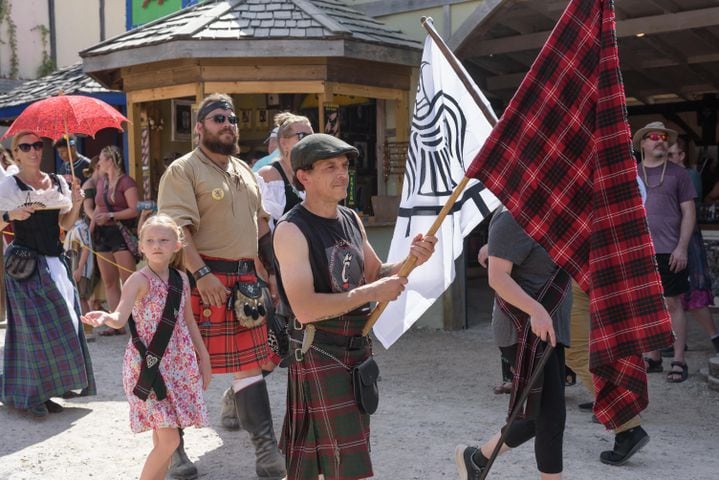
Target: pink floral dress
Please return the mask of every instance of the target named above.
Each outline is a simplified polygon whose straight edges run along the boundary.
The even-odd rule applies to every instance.
[[[203,394],[201,376],[193,344],[184,317],[186,301],[190,294],[188,281],[183,277],[183,288],[182,301],[172,336],[160,363],[160,371],[167,388],[167,398],[158,402],[154,390],[145,402],[133,394],[141,369],[141,356],[130,340],[125,351],[123,367],[123,385],[130,407],[130,424],[132,432],[137,433],[153,429],[178,427],[185,428],[190,426],[203,427],[208,425],[208,417]],[[132,314],[136,324],[138,335],[145,345],[149,344],[161,319],[167,293],[167,285],[159,278],[143,269],[139,272],[149,281],[148,293],[134,304]]]

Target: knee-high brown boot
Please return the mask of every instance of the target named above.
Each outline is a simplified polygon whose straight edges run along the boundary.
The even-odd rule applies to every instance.
[[[262,478],[281,479],[286,475],[285,460],[283,455],[279,452],[273,426],[269,398],[265,381],[261,380],[235,393],[234,399],[241,428],[249,432],[251,439],[256,451],[256,474]]]

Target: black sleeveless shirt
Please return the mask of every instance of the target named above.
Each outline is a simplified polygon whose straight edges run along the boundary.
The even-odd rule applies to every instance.
[[[289,222],[297,226],[306,239],[309,251],[309,259],[313,276],[314,290],[318,293],[339,293],[349,291],[366,283],[364,273],[363,235],[356,216],[352,210],[338,205],[338,217],[333,219],[317,216],[299,204],[281,218],[280,222]],[[318,329],[344,335],[358,335],[364,324],[362,320],[349,324],[342,316],[335,319],[322,321],[316,324]],[[282,301],[289,305],[282,283],[281,270],[278,264],[277,273],[279,291]],[[365,316],[369,311],[368,303],[347,314]]]
[[[49,210],[42,210],[34,212],[27,220],[21,221],[13,221],[12,223],[15,236],[13,243],[34,250],[41,255],[58,257],[63,253],[63,249],[60,239],[59,217],[60,209],[51,209]],[[13,176],[21,192],[34,190],[22,181],[19,177]],[[50,174],[53,185],[62,193],[60,182],[55,174]]]
[[[279,173],[284,183],[285,205],[283,213],[284,214],[288,212],[296,205],[300,204],[302,200],[297,193],[295,189],[289,180],[284,171],[279,161],[271,162],[271,166],[275,168]]]

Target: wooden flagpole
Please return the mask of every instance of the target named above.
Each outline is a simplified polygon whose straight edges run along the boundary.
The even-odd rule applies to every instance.
[[[421,23],[450,64],[455,73],[478,105],[492,127],[496,125],[497,121],[496,117],[486,105],[480,95],[474,87],[473,83],[467,76],[461,65],[448,46],[435,29],[431,17],[422,17]],[[466,186],[470,179],[465,176],[455,188],[428,231],[426,235],[434,235]],[[374,308],[363,329],[362,334],[367,336],[387,306],[389,302],[381,302]],[[417,258],[409,254],[397,274],[402,277],[407,277],[416,266]]]

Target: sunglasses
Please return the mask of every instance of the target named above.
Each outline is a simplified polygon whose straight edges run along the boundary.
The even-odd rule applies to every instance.
[[[232,125],[236,125],[238,122],[238,117],[234,115],[230,115],[218,114],[210,117],[215,123],[220,124],[224,124],[226,120]]]
[[[42,141],[38,141],[31,144],[27,143],[24,143],[18,144],[18,148],[23,152],[27,153],[28,152],[33,148],[37,151],[39,151],[43,150],[44,146],[44,142]]]
[[[644,138],[649,139],[653,141],[667,141],[668,137],[668,134],[664,133],[658,133],[655,132],[647,134]]]
[[[290,137],[295,136],[297,136],[298,140],[301,140],[306,137],[312,134],[308,132],[295,132],[297,133],[293,133]]]

